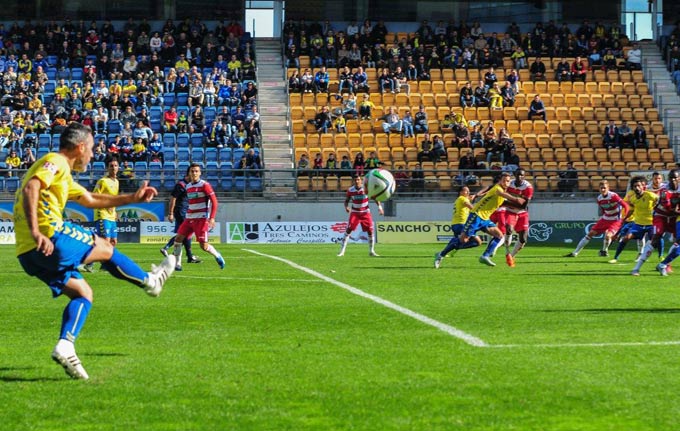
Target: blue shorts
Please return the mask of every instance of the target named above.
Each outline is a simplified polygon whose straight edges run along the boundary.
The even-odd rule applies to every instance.
[[[25,272],[29,275],[37,277],[51,288],[53,297],[61,295],[63,288],[70,278],[81,279],[82,277],[77,268],[90,253],[94,247],[94,237],[91,231],[78,225],[65,222],[61,231],[54,234],[51,239],[54,245],[54,251],[50,256],[46,256],[36,248],[17,257]]]
[[[481,231],[488,232],[488,228],[496,227],[495,223],[489,220],[485,220],[478,217],[477,213],[470,213],[465,224],[463,228],[463,232],[469,237],[475,236],[477,232],[481,230]]]
[[[454,224],[450,226],[453,234],[453,236],[457,237],[458,236],[463,232],[465,224]]]
[[[616,236],[620,237],[624,237],[625,236],[629,233],[632,228],[634,224],[633,222],[625,222],[616,234]]]
[[[633,223],[633,225],[630,230],[629,233],[633,238],[637,239],[641,239],[645,237],[646,234],[650,239],[654,232],[654,226],[652,225],[644,226]]]
[[[105,220],[98,220],[95,224],[95,231],[98,236],[109,239],[117,239],[117,224],[115,221]]]

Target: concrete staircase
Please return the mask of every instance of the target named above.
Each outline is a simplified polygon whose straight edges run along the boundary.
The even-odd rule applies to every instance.
[[[664,61],[660,50],[654,41],[641,41],[639,44],[642,52],[643,66],[643,72],[652,94],[665,128],[665,133],[669,135],[671,144],[675,155],[676,161],[680,159],[680,97],[677,93],[675,84],[671,81],[669,72]]]
[[[291,139],[288,120],[288,104],[286,91],[287,83],[284,72],[280,41],[276,39],[261,38],[256,40],[255,48],[258,80],[258,98],[261,120],[263,161],[266,169],[271,172],[271,176],[264,184],[264,192],[265,196],[281,198],[295,196],[295,178],[292,169],[295,163],[291,147]]]

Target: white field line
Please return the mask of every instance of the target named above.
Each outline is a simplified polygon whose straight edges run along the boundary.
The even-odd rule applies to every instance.
[[[680,345],[680,341],[649,341],[647,342],[614,342],[592,343],[556,343],[552,344],[548,343],[544,344],[505,344],[491,345],[485,346],[491,348],[499,348],[503,349],[516,348],[570,348],[583,347],[587,348],[598,347],[614,347],[637,346],[669,346]]]
[[[185,274],[179,275],[175,272],[173,275],[173,278],[203,279],[218,280],[225,280],[248,281],[291,281],[303,283],[320,283],[324,281],[312,279],[299,279],[277,278],[269,278],[247,277],[231,277],[227,276],[223,277],[219,276],[206,276],[184,275]]]
[[[294,268],[300,270],[329,283],[348,291],[353,294],[370,300],[378,304],[433,327],[463,341],[468,344],[477,347],[490,347],[482,340],[456,328],[428,317],[374,295],[365,292],[359,289],[326,276],[320,273],[291,261],[277,256],[270,255],[247,249],[242,250],[285,263]]]

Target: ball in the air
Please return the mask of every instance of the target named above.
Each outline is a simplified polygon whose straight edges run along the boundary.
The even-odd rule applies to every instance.
[[[371,169],[366,175],[364,181],[365,186],[369,199],[373,199],[379,202],[385,201],[391,198],[395,191],[396,185],[393,175],[388,171],[384,169]]]

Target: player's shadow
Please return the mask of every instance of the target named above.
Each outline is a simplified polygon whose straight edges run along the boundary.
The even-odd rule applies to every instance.
[[[9,383],[18,382],[38,382],[59,381],[63,381],[64,379],[60,377],[27,377],[21,376],[21,373],[30,370],[34,369],[34,367],[0,367],[0,382],[5,382]]]
[[[110,357],[122,357],[129,356],[128,354],[117,352],[88,352],[87,355],[89,356]]]
[[[548,313],[680,313],[680,308],[592,308],[590,309],[552,309],[539,310]]]

